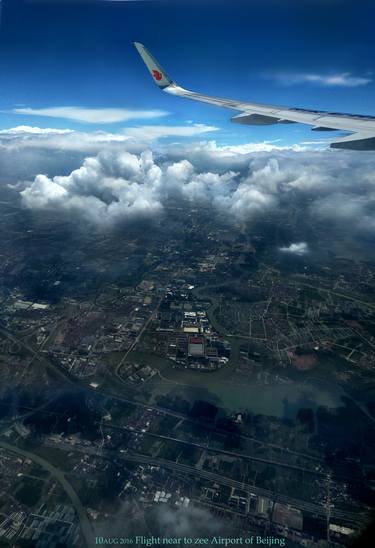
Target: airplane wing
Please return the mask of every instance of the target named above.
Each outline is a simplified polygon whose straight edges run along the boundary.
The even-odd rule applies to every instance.
[[[297,123],[312,125],[312,131],[327,131],[338,130],[350,132],[350,134],[331,143],[329,147],[336,148],[362,150],[375,150],[375,116],[369,116],[312,110],[300,108],[290,108],[282,106],[268,105],[210,96],[185,89],[172,80],[148,50],[142,44],[135,42],[134,44],[158,87],[170,94],[235,110],[238,114],[231,118],[232,122],[251,125],[263,125]]]

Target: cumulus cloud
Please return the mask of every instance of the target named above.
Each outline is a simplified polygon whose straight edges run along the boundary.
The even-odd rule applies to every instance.
[[[155,130],[155,141],[143,141],[126,133],[117,134],[104,132],[82,133],[71,130],[42,129],[21,126],[0,132],[0,160],[2,164],[2,179],[9,183],[22,157],[22,184],[18,178],[23,206],[34,210],[52,210],[75,213],[79,218],[102,225],[107,225],[123,219],[154,218],[164,213],[171,202],[189,201],[195,206],[212,207],[222,218],[240,226],[265,219],[282,227],[284,241],[293,242],[281,249],[281,253],[300,254],[309,252],[309,239],[316,236],[316,229],[330,235],[347,233],[353,239],[373,237],[375,232],[375,158],[373,153],[311,149],[301,146],[285,146],[279,143],[248,143],[241,145],[220,145],[214,141],[189,141],[167,144],[156,137],[164,133]],[[284,228],[292,225],[298,228],[297,232]],[[313,236],[307,227],[314,227],[315,232]],[[41,158],[39,170],[36,158]],[[280,240],[274,243],[280,249]],[[186,128],[179,135],[185,135]]]
[[[279,248],[281,252],[287,253],[301,256],[307,254],[309,251],[307,243],[303,242],[298,242],[300,243],[292,243],[288,246]]]
[[[12,112],[16,114],[27,115],[67,119],[81,122],[99,124],[106,124],[141,119],[152,119],[167,115],[168,112],[161,110],[135,110],[119,108],[89,108],[78,106],[54,106],[56,107],[41,108],[37,109],[33,108],[14,108]]]
[[[341,73],[328,74],[308,73],[277,73],[270,76],[281,84],[284,85],[294,85],[306,83],[310,83],[320,85],[334,87],[356,87],[366,85],[373,81],[370,77],[355,76],[348,72]]]
[[[67,176],[56,176],[52,178],[42,174],[36,176],[32,184],[21,192],[22,199],[25,206],[34,209],[55,209],[75,211],[81,215],[97,223],[104,223],[122,218],[131,218],[143,216],[152,216],[162,209],[158,188],[161,172],[160,168],[154,163],[151,152],[147,151],[138,156],[125,152],[117,154],[100,154],[97,158],[90,157],[85,159],[81,167],[73,171]]]
[[[232,162],[223,151],[224,164],[209,166],[212,145],[208,145],[206,161],[200,162],[183,158],[175,161],[168,157],[168,148],[156,158],[150,149],[137,154],[126,151],[103,151],[96,156],[86,158],[78,169],[73,170],[69,175],[49,177],[43,174],[38,174],[21,193],[23,203],[26,207],[36,209],[55,209],[77,211],[84,217],[99,223],[111,222],[121,218],[133,218],[142,215],[153,216],[162,211],[164,203],[170,196],[212,206],[216,209],[224,212],[240,222],[248,220],[277,207],[284,184],[292,184],[298,177],[297,173],[281,170],[277,159],[272,158],[258,166],[246,158],[241,165]],[[202,144],[200,152],[205,152]],[[200,168],[199,163],[207,164]]]

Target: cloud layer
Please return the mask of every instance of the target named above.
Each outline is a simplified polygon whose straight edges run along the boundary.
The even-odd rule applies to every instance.
[[[313,151],[298,147],[281,147],[269,144],[250,144],[231,147],[218,145],[214,141],[163,146],[130,148],[130,140],[122,142],[120,147],[108,147],[97,154],[86,157],[77,168],[64,175],[47,175],[40,173],[32,180],[24,184],[21,197],[24,206],[31,209],[68,211],[75,213],[81,218],[101,225],[110,224],[119,220],[130,220],[161,215],[172,197],[174,204],[181,200],[211,207],[232,223],[242,224],[272,216],[289,215],[292,210],[303,220],[304,226],[310,225],[319,228],[327,223],[339,230],[350,230],[353,235],[360,234],[364,236],[375,233],[375,159],[372,153],[362,153],[335,151]],[[284,253],[301,255],[309,252],[309,243],[301,233],[301,241],[289,238],[281,248]]]
[[[325,74],[313,73],[277,73],[272,75],[271,77],[283,85],[294,85],[308,83],[332,87],[356,87],[366,85],[373,81],[372,78],[368,77],[355,76],[348,72],[344,72],[342,73]]]
[[[22,206],[32,211],[53,211],[89,227],[91,223],[106,229],[119,221],[130,222],[167,216],[171,206],[189,203],[195,208],[201,206],[212,209],[220,218],[241,230],[258,230],[261,224],[269,242],[285,257],[302,256],[313,261],[318,248],[326,241],[326,252],[330,254],[329,245],[336,246],[336,253],[350,249],[358,250],[362,244],[362,257],[366,256],[375,235],[375,158],[372,152],[362,152],[313,149],[300,145],[286,146],[278,142],[246,143],[239,145],[221,145],[213,140],[197,141],[207,132],[215,132],[215,127],[188,123],[184,126],[151,126],[127,128],[117,133],[99,131],[91,132],[22,126],[0,131],[0,180],[19,193]],[[163,137],[173,137],[173,141],[164,142]]]
[[[119,132],[97,131],[86,132],[69,129],[42,128],[22,125],[7,129],[0,130],[0,149],[11,150],[25,148],[79,151],[91,153],[95,153],[107,148],[123,147],[124,143],[129,140],[145,143],[156,140],[171,137],[193,137],[216,131],[218,127],[202,124],[189,124],[180,126],[162,125],[146,125],[135,127],[128,127]]]
[[[99,124],[104,124],[137,120],[158,118],[167,115],[168,112],[156,109],[152,110],[135,110],[119,108],[89,108],[77,106],[54,106],[56,107],[42,108],[38,109],[32,108],[15,108],[12,112],[16,114],[39,116],[44,117],[68,119],[81,122]]]

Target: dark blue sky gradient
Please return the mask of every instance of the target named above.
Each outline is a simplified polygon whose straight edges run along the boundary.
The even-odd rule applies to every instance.
[[[54,127],[94,127],[67,121],[17,115],[6,112],[18,105],[36,108],[59,106],[113,107],[168,110],[172,115],[154,122],[176,124],[188,119],[198,122],[218,125],[225,130],[230,141],[236,132],[240,141],[255,135],[257,139],[284,137],[288,132],[296,136],[300,130],[296,128],[256,129],[229,126],[230,111],[171,97],[154,87],[132,44],[133,40],[143,42],[154,54],[176,81],[186,87],[211,94],[267,103],[371,114],[375,114],[375,83],[356,87],[329,87],[306,83],[286,87],[266,75],[279,72],[331,74],[349,72],[356,76],[375,78],[374,2],[347,0],[246,0],[171,0],[143,2],[107,2],[93,1],[79,2],[3,0],[3,14],[0,35],[0,92],[1,128],[24,124]],[[114,125],[104,127],[113,130]]]

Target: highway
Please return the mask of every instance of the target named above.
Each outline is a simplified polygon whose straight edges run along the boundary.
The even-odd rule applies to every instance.
[[[87,548],[89,548],[93,545],[95,536],[89,520],[87,516],[86,511],[81,502],[75,490],[65,477],[64,473],[53,465],[48,461],[36,454],[0,440],[0,447],[6,450],[31,460],[50,473],[59,483],[69,498],[78,515],[82,537]]]
[[[367,307],[373,309],[375,308],[375,303],[363,301],[350,294],[345,293],[314,285],[306,282],[301,279],[299,275],[293,276],[295,280],[295,284],[298,285],[316,290],[318,292],[324,292],[333,295],[342,299],[350,300],[359,304]]]
[[[152,405],[109,393],[101,390],[101,394],[113,399],[118,400],[131,405],[156,412],[160,414],[171,416],[205,428],[219,434],[227,435],[228,431],[217,427],[213,424],[191,417],[188,415],[177,411],[173,411],[167,408]],[[261,440],[248,435],[241,433],[239,437],[270,448],[287,452],[288,454],[315,461],[316,462],[324,463],[325,459],[321,457],[298,451],[288,449],[282,446]]]
[[[162,296],[159,300],[157,305],[155,309],[147,320],[142,328],[125,354],[117,365],[115,370],[115,374],[118,380],[120,380],[123,384],[124,380],[121,378],[120,371],[121,367],[125,362],[128,356],[133,350],[136,346],[147,329],[152,320],[155,318],[158,311],[163,301],[164,297]]]
[[[13,342],[18,344],[28,351],[32,356],[32,360],[37,359],[42,362],[42,364],[51,369],[56,373],[57,373],[60,378],[71,384],[74,382],[63,371],[48,360],[42,355],[43,349],[39,347],[38,351],[33,348],[22,339],[13,335],[10,331],[2,326],[0,329],[0,334],[7,338]]]
[[[154,458],[145,455],[125,453],[117,451],[105,450],[92,447],[72,445],[62,442],[58,444],[54,443],[45,444],[51,447],[93,455],[99,458],[103,458],[111,460],[118,459],[129,462],[151,466],[163,467],[185,475],[189,475],[245,491],[252,494],[269,498],[273,501],[292,506],[303,511],[322,516],[326,518],[327,510],[325,504],[321,504],[301,500],[248,484],[211,472],[195,468],[195,467],[160,458]],[[354,523],[360,523],[363,516],[354,512],[343,511],[338,509],[331,509],[331,518],[341,519],[347,522]]]
[[[235,452],[217,448],[210,447],[208,444],[201,444],[196,442],[154,433],[124,426],[120,426],[106,423],[105,427],[111,429],[123,430],[159,439],[166,441],[170,441],[190,446],[196,447],[200,449],[222,454],[236,458],[240,458],[274,466],[286,468],[323,477],[327,477],[327,473],[285,462],[277,461],[253,456],[243,453]]]
[[[141,464],[145,464],[164,467],[186,474],[188,474],[222,484],[231,487],[237,488],[256,495],[267,497],[276,502],[289,505],[304,511],[320,515],[326,517],[326,506],[297,499],[284,495],[275,493],[271,491],[240,482],[220,475],[215,473],[197,469],[191,466],[160,459],[151,458],[140,455],[135,455],[121,454],[120,458],[132,462],[137,462]],[[334,517],[356,523],[360,521],[358,514],[353,512],[346,512],[339,510],[331,510],[331,517]]]

